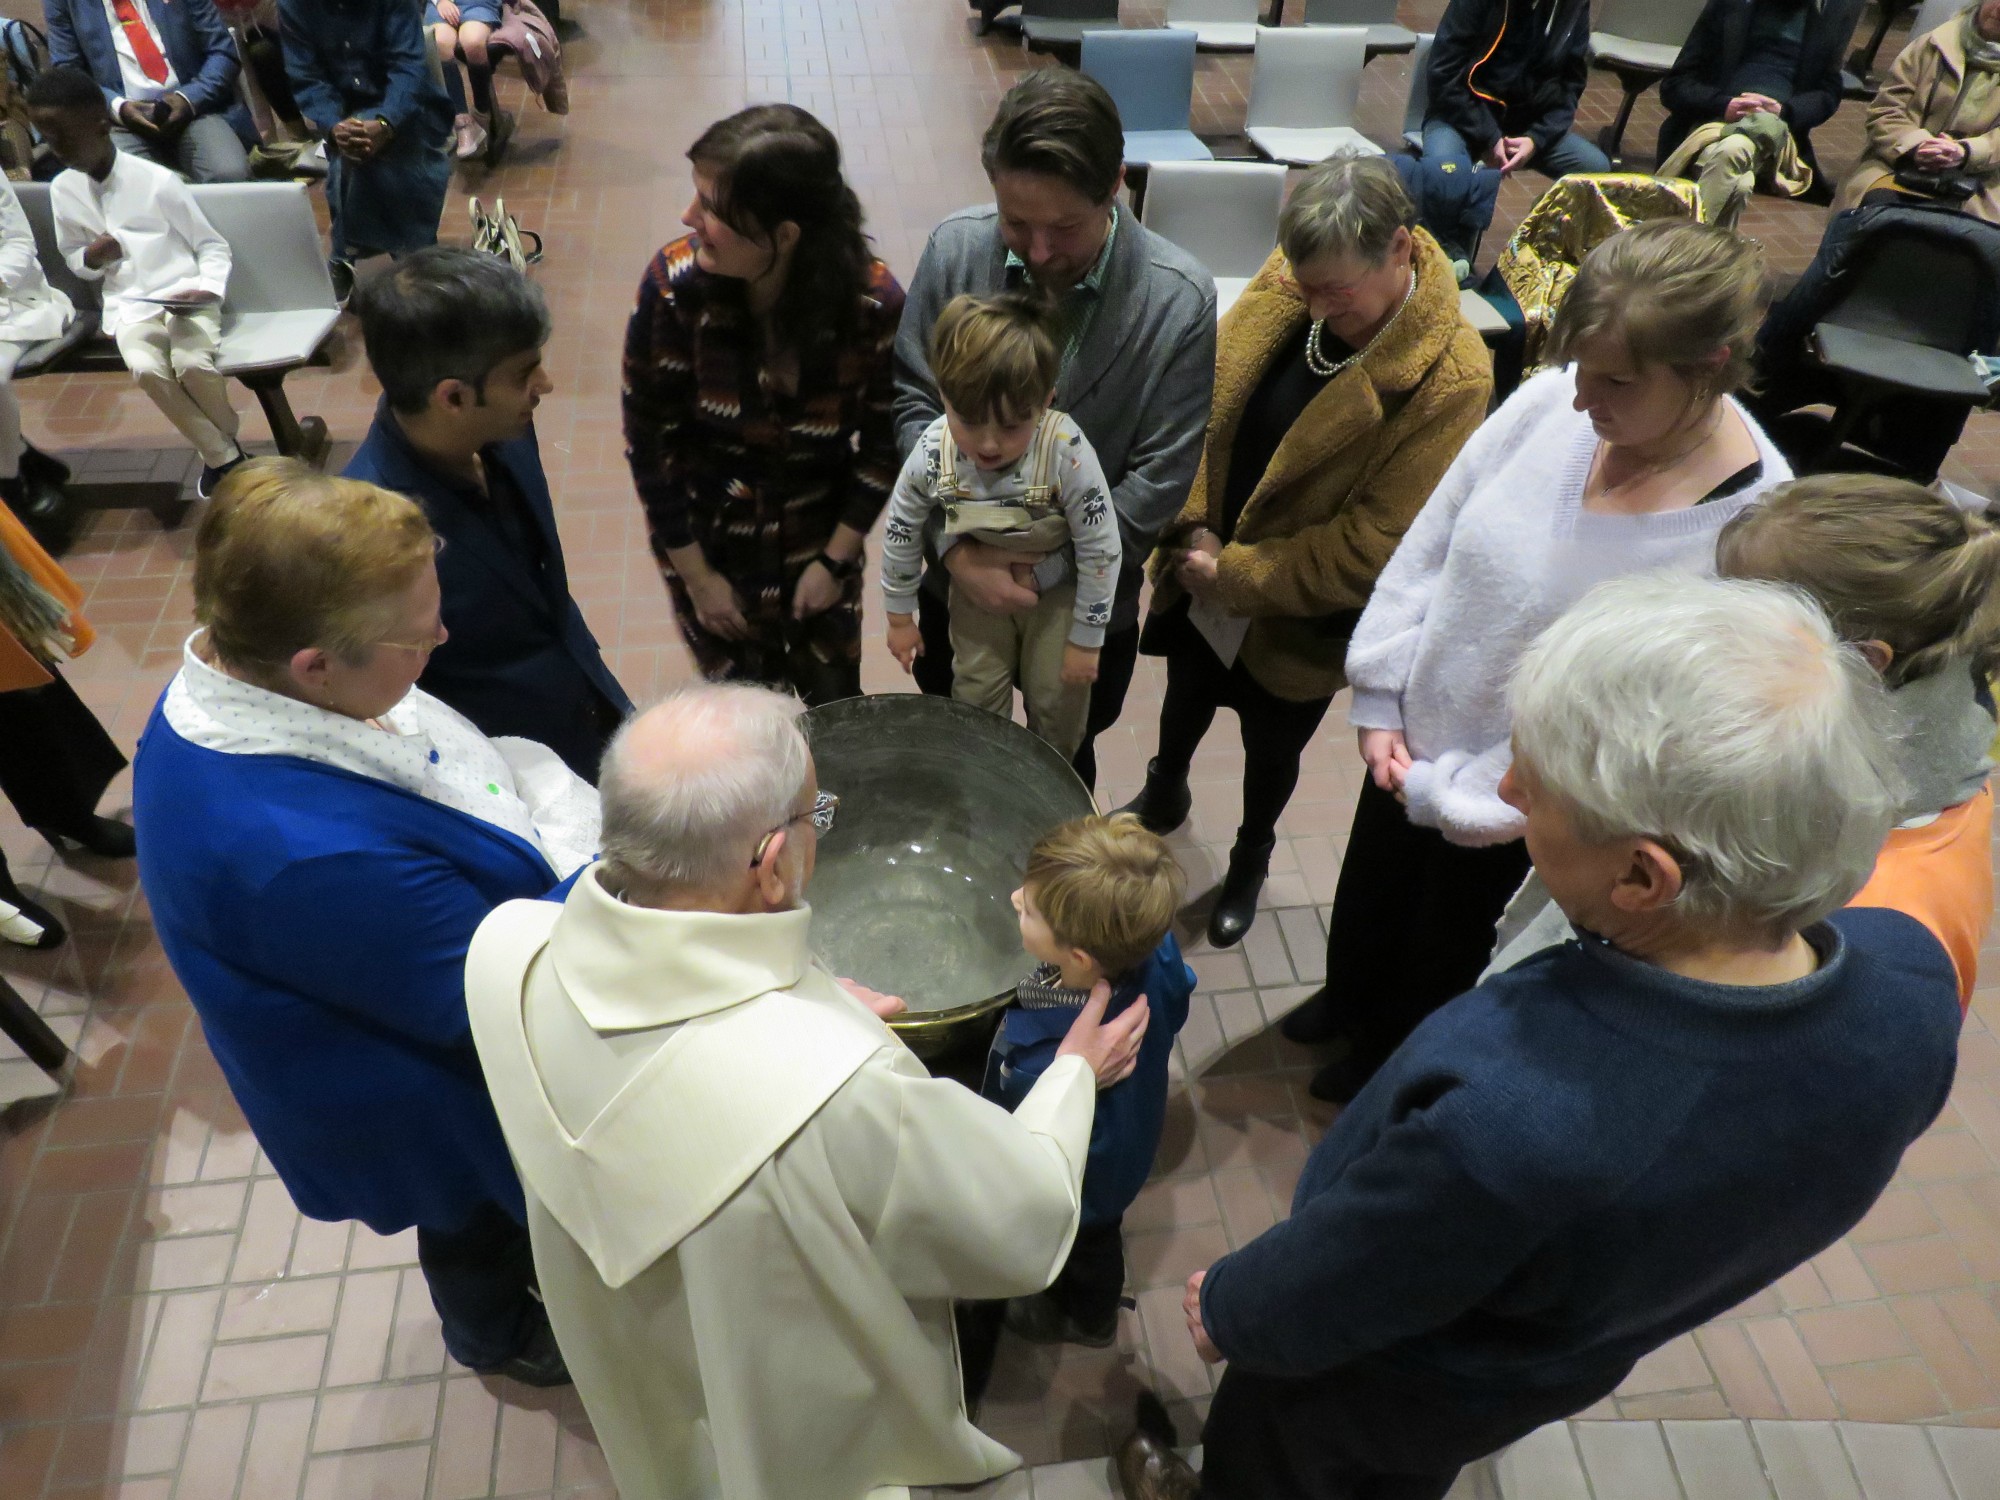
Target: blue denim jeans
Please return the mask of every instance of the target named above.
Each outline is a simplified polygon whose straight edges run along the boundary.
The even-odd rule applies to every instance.
[[[1603,173],[1611,170],[1610,160],[1596,145],[1571,131],[1546,152],[1538,152],[1529,160],[1529,166],[1552,179],[1575,173]],[[1455,128],[1441,119],[1425,120],[1423,127],[1423,154],[1427,158],[1443,161],[1458,160],[1473,165],[1467,144]]]

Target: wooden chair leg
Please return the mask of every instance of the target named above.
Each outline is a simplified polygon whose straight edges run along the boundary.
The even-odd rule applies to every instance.
[[[283,388],[285,372],[281,370],[245,373],[237,377],[258,396],[280,454],[299,458],[316,468],[324,462],[329,446],[328,434],[324,421],[316,416],[297,418]]]
[[[52,1074],[63,1074],[73,1061],[71,1051],[5,978],[0,978],[0,1032],[15,1043],[37,1066]]]

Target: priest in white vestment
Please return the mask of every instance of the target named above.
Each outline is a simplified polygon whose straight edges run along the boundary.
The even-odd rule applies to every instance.
[[[565,903],[509,901],[482,924],[468,959],[468,999],[478,1051],[526,1191],[537,1268],[552,1324],[624,1500],[849,1500],[900,1495],[903,1486],[972,1484],[1015,1468],[1019,1457],[972,1426],[963,1409],[951,1310],[953,1299],[1015,1297],[1045,1288],[1063,1263],[1076,1227],[1096,1089],[1130,1073],[1146,1021],[1143,1003],[1102,1025],[1103,998],[1087,1008],[1043,1079],[1012,1116],[952,1081],[934,1080],[867,1004],[813,959],[804,889],[838,796],[821,793],[792,700],[758,687],[705,684],[683,690],[630,723],[608,750],[602,773],[605,859],[581,875]]]

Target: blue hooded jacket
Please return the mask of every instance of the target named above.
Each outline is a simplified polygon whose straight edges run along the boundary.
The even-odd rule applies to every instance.
[[[1152,1012],[1135,1071],[1120,1083],[1099,1092],[1082,1188],[1082,1223],[1087,1227],[1117,1222],[1144,1185],[1150,1173],[1163,1128],[1170,1056],[1174,1039],[1185,1024],[1196,977],[1183,960],[1171,932],[1145,962],[1115,981],[1106,1019],[1117,1016],[1140,995],[1147,997]],[[984,1097],[1014,1110],[1053,1060],[1059,1045],[1082,1009],[1080,1005],[1008,1009],[994,1041],[981,1091]]]

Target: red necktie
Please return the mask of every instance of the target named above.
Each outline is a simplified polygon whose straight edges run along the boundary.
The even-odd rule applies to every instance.
[[[132,47],[139,66],[146,77],[156,83],[164,84],[169,76],[169,68],[166,60],[136,8],[133,0],[113,0],[114,11],[121,24]]]

